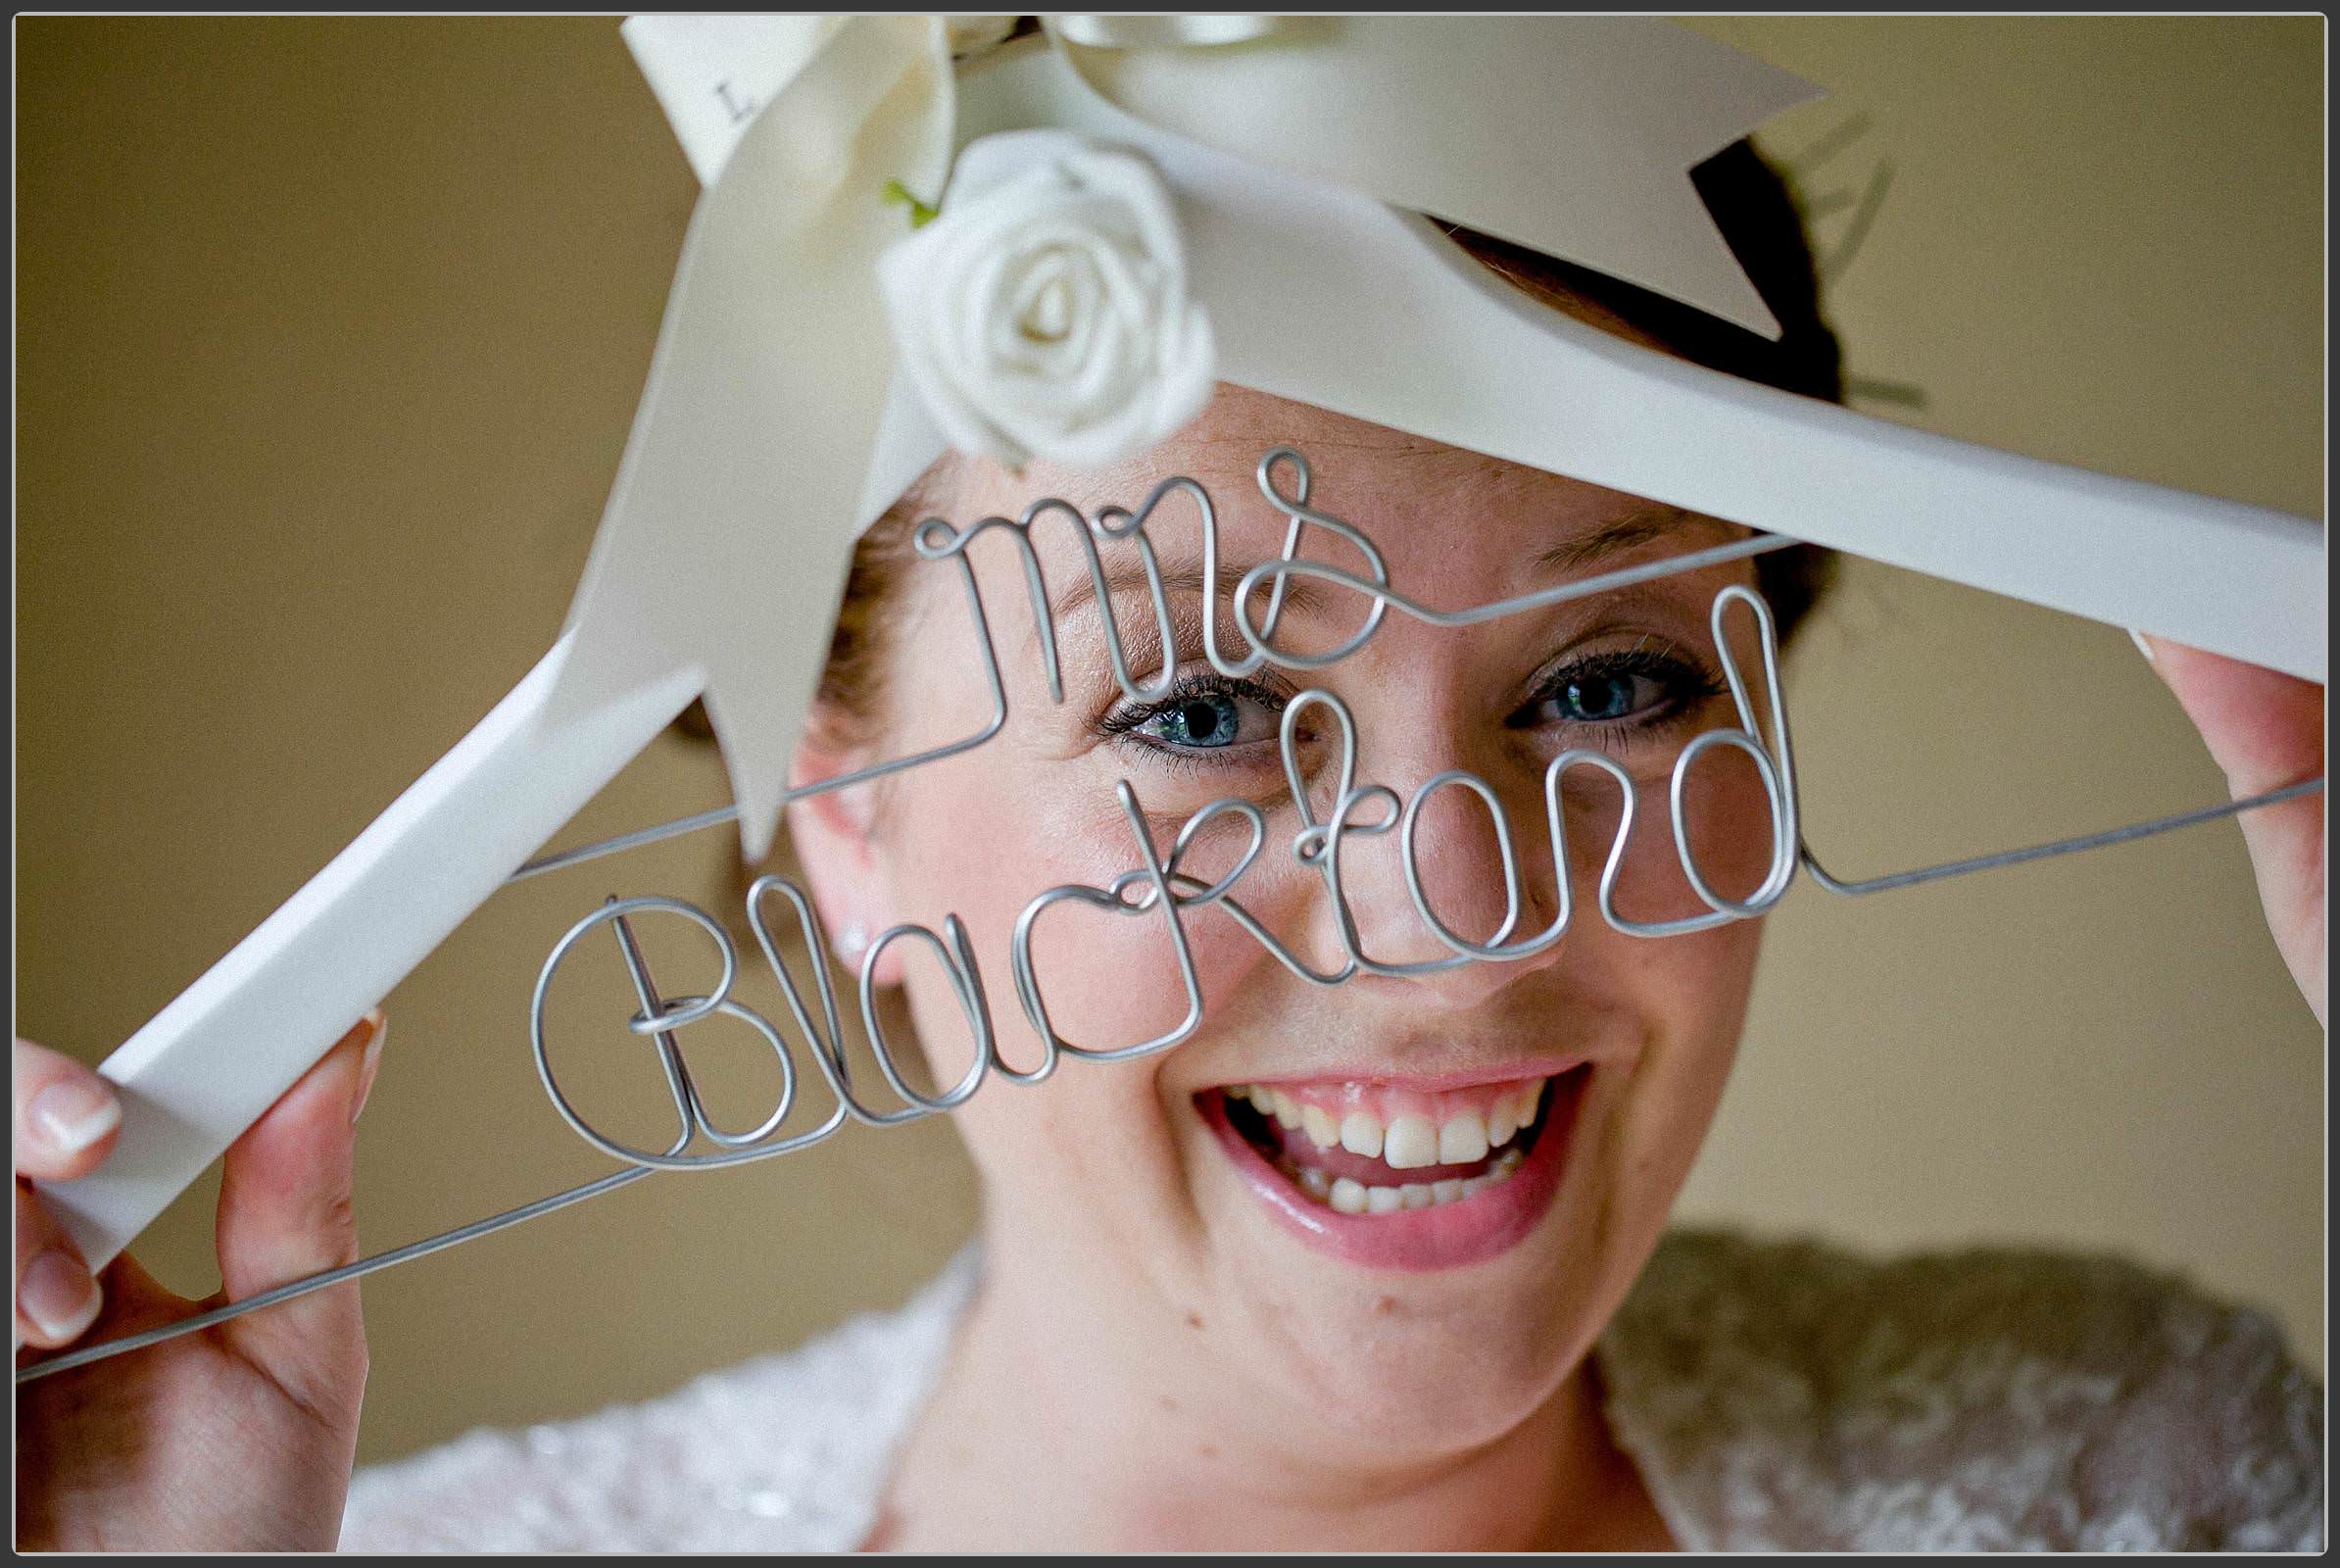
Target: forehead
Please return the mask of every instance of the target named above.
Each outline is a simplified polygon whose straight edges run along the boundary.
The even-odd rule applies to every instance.
[[[1633,495],[1536,469],[1244,387],[1222,383],[1203,413],[1172,438],[1123,463],[1084,472],[1034,461],[1019,476],[991,464],[967,462],[953,500],[961,524],[979,515],[1014,515],[1037,497],[1060,496],[1094,516],[1102,506],[1136,507],[1161,479],[1179,474],[1197,480],[1212,497],[1224,561],[1237,571],[1279,553],[1290,518],[1258,487],[1258,465],[1269,449],[1289,445],[1306,457],[1311,476],[1308,504],[1364,531],[1387,556],[1393,583],[1448,602],[1496,596],[1566,562],[1572,543],[1616,534],[1621,523],[1655,540],[1680,532],[1683,550],[1710,541],[1716,523]],[[1164,552],[1193,548],[1197,526],[1192,507],[1179,501],[1147,524],[1147,533]],[[1034,544],[1045,559],[1071,561],[1078,546],[1052,528],[1035,530]],[[1288,464],[1276,472],[1279,491],[1296,499],[1297,475]]]

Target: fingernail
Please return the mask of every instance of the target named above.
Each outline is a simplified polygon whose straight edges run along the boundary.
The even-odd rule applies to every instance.
[[[353,1100],[350,1117],[353,1127],[365,1106],[373,1085],[387,1032],[387,1018],[381,1008],[375,1007],[365,1016],[371,1027],[367,1042],[364,1048],[357,1088]]]
[[[48,1086],[35,1097],[29,1109],[32,1122],[59,1152],[70,1153],[80,1152],[115,1130],[121,1120],[120,1102],[103,1081],[92,1077],[73,1077]]]
[[[94,1280],[78,1259],[64,1251],[52,1250],[39,1254],[25,1270],[18,1287],[18,1304],[24,1314],[50,1338],[69,1342],[87,1329],[98,1313],[102,1298]]]
[[[2155,662],[2155,654],[2141,632],[2131,629],[2128,634],[2139,651],[2149,662]]]

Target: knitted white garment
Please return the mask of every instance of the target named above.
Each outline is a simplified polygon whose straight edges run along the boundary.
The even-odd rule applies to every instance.
[[[1682,1546],[1693,1549],[2321,1549],[2323,1389],[2292,1361],[2267,1315],[2215,1299],[2182,1278],[2106,1255],[1992,1248],[1878,1259],[1827,1244],[1671,1229],[1595,1348],[1611,1423]],[[656,1400],[512,1433],[484,1431],[354,1479],[341,1545],[366,1550],[849,1550],[868,1538],[900,1445],[931,1390],[981,1265],[971,1247],[901,1310],[857,1317],[803,1348],[707,1375]]]

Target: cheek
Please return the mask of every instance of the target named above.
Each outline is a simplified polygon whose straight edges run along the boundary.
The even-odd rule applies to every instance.
[[[1702,933],[1643,941],[1606,932],[1613,983],[1629,991],[1643,1033],[1643,1050],[1626,1080],[1613,1085],[1603,1141],[1610,1146],[1599,1164],[1613,1188],[1607,1202],[1611,1228],[1623,1231],[1633,1247],[1656,1238],[1706,1137],[1735,1057],[1761,939],[1761,921],[1740,919]]]
[[[1040,1037],[1026,1017],[1011,963],[1011,940],[1019,917],[1038,893],[1065,882],[1103,885],[1136,860],[1126,826],[1089,803],[1044,792],[1026,792],[972,760],[914,771],[888,810],[899,831],[889,836],[887,861],[897,918],[940,930],[951,913],[964,921],[1000,1055],[1010,1069],[1030,1071],[1042,1058]],[[1066,1058],[1039,1085],[988,1080],[953,1117],[981,1172],[990,1204],[1008,1213],[1097,1214],[1105,1220],[1134,1213],[1148,1183],[1134,1183],[1132,1173],[1156,1165],[1169,1152],[1150,1062],[1096,1063]],[[1182,1021],[1180,969],[1159,916],[1120,916],[1068,902],[1050,906],[1036,923],[1031,953],[1054,1033],[1076,1045],[1100,1049],[1145,1041]],[[972,1061],[974,1040],[966,1011],[943,965],[920,944],[906,943],[903,980],[918,1040],[936,1083],[954,1083]],[[1110,1205],[1067,1201],[1105,1189],[1118,1195]]]
[[[1048,1025],[1062,1043],[1088,1051],[1120,1051],[1189,1033],[1194,1002],[1177,936],[1181,930],[1206,1015],[1265,954],[1218,911],[1184,909],[1175,929],[1147,876],[1130,878],[1119,906],[1102,897],[1115,881],[1146,864],[1134,828],[1109,784],[1091,779],[1074,786],[1007,765],[981,767],[968,762],[918,770],[906,780],[890,814],[902,831],[889,839],[888,864],[898,917],[941,930],[947,914],[956,913],[968,927],[1003,1057],[1012,1068],[1029,1071],[1042,1057],[1042,1036],[1029,1018],[1016,982],[1014,938],[1020,919],[1051,889],[1078,887],[1091,892],[1047,901],[1030,922],[1025,950]],[[956,1017],[958,1004],[935,962],[914,956],[907,980],[913,997],[939,992],[945,1016]],[[932,1054],[964,1067],[967,1026],[951,1021],[942,1041],[923,1025],[932,1008],[921,1004],[921,1024]],[[1190,873],[1206,878],[1231,850],[1190,861]],[[1157,835],[1155,854],[1166,857],[1169,845]]]
[[[1693,760],[1682,783],[1683,818],[1690,859],[1712,891],[1729,900],[1745,901],[1757,894],[1774,868],[1779,846],[1775,837],[1781,827],[1779,804],[1757,760],[1738,747],[1717,745]],[[1669,824],[1669,847],[1680,860]]]
[[[1755,897],[1774,870],[1777,851],[1773,797],[1758,763],[1738,748],[1717,745],[1702,751],[1682,772],[1678,833],[1672,769],[1661,769],[1637,781],[1632,821],[1614,886],[1613,905],[1623,920],[1651,924],[1702,917],[1716,912],[1691,880],[1691,868],[1716,898],[1742,903]],[[1597,922],[1599,883],[1625,817],[1620,792],[1608,779],[1591,777],[1568,784],[1565,827],[1569,836],[1572,884],[1582,911]]]

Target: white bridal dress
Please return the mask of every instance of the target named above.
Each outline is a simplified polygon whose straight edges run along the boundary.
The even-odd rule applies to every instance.
[[[1692,1549],[2320,1549],[2323,1544],[2323,1391],[2291,1357],[2267,1314],[2215,1299],[2184,1280],[2110,1256],[1995,1248],[1879,1259],[1827,1245],[1680,1228],[1669,1231],[1595,1348],[1611,1425],[1682,1546]],[[352,1488],[342,1547],[366,1550],[699,1551],[851,1550],[869,1537],[897,1449],[931,1389],[981,1264],[972,1247],[900,1310],[858,1317],[804,1348],[707,1375],[659,1399],[519,1432],[480,1431],[405,1461],[361,1471]]]

